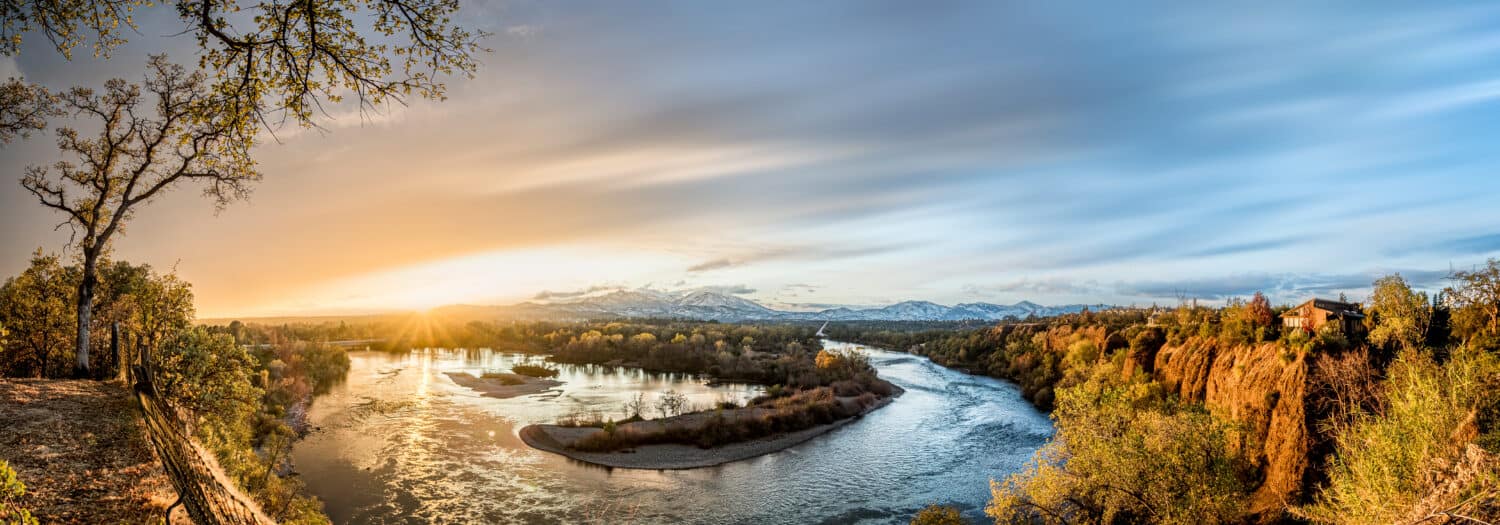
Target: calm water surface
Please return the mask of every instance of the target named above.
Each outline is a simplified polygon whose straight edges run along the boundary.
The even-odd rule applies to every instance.
[[[321,429],[297,445],[293,458],[310,491],[322,499],[335,523],[570,523],[574,522],[748,524],[779,523],[905,523],[916,510],[932,502],[957,505],[977,520],[988,497],[988,481],[1015,472],[1053,432],[1048,420],[1022,399],[1014,385],[948,370],[920,357],[827,340],[827,348],[864,348],[882,377],[908,390],[898,401],[853,423],[785,451],[722,466],[682,471],[645,471],[594,467],[527,447],[515,434],[525,425],[595,410],[620,417],[625,402],[638,392],[655,393],[671,389],[685,393],[694,404],[707,405],[723,398],[741,401],[759,393],[759,387],[735,384],[710,386],[701,378],[598,366],[561,366],[563,386],[543,394],[507,399],[485,398],[452,382],[444,373],[505,370],[526,357],[483,351],[416,350],[406,354],[354,352],[348,381],[315,402],[310,419]]]

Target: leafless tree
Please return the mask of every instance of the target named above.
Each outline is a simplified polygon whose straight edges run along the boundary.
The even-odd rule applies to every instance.
[[[648,408],[644,393],[639,391],[636,395],[625,403],[626,418],[635,417],[641,417]]]
[[[102,93],[86,88],[75,88],[56,96],[57,107],[75,119],[99,122],[98,136],[86,137],[68,126],[57,129],[59,151],[76,158],[45,166],[28,166],[21,184],[44,205],[66,215],[59,227],[68,226],[72,233],[69,244],[78,250],[83,267],[77,295],[77,368],[81,375],[89,372],[89,334],[98,263],[117,234],[121,234],[139,206],[184,183],[197,183],[219,208],[248,194],[249,184],[261,178],[249,153],[251,128],[217,113],[224,97],[213,90],[203,73],[190,73],[159,55],[151,57],[143,88],[119,78],[108,81]]]
[[[1315,408],[1325,416],[1319,430],[1331,435],[1353,422],[1359,414],[1379,413],[1384,403],[1380,372],[1371,362],[1370,356],[1367,349],[1357,349],[1334,355],[1323,355],[1317,361],[1313,371],[1311,384]]]
[[[663,418],[681,414],[686,405],[687,401],[686,396],[673,390],[669,390],[660,394],[657,401],[657,409],[661,413]]]

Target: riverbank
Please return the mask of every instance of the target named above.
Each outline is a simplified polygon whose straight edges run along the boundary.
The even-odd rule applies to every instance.
[[[459,385],[480,392],[483,396],[502,399],[541,393],[563,384],[561,381],[533,377],[517,374],[489,374],[485,377],[478,377],[462,372],[446,372],[445,375]]]
[[[601,434],[605,431],[595,427],[572,427],[544,424],[528,425],[520,430],[519,436],[528,446],[583,462],[606,467],[655,470],[676,470],[708,467],[752,458],[776,452],[795,446],[848,424],[873,411],[890,404],[905,391],[893,385],[893,393],[861,408],[855,415],[804,429],[706,448],[678,443],[648,444],[611,452],[590,452],[572,448],[581,440]],[[620,425],[616,432],[653,432],[676,426],[700,428],[712,418],[722,417],[731,420],[764,417],[770,410],[762,408],[747,407],[718,411],[703,411],[660,419],[634,422]],[[839,403],[855,403],[855,398],[838,398]]]
[[[8,462],[28,491],[19,503],[43,523],[148,523],[161,518],[176,494],[147,441],[130,391],[118,383],[86,380],[0,379],[0,458]],[[186,514],[178,511],[176,523]]]

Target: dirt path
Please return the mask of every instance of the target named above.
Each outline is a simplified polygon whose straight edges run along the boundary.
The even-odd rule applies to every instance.
[[[162,516],[164,510],[175,498],[175,493],[146,440],[129,391],[121,385],[97,381],[0,379],[0,459],[8,461],[28,490],[23,502],[42,523],[146,523]]]

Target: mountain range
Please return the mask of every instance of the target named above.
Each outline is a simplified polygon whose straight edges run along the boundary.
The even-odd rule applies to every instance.
[[[674,291],[637,289],[621,290],[562,301],[530,302],[501,306],[456,305],[439,308],[435,312],[451,316],[474,318],[548,319],[588,319],[630,317],[639,318],[673,318],[723,321],[727,322],[773,320],[843,321],[860,320],[912,321],[1002,320],[1008,318],[1046,317],[1078,312],[1087,307],[1102,309],[1104,305],[1081,305],[1045,306],[1026,301],[1008,305],[978,302],[948,306],[926,301],[905,301],[883,307],[861,308],[840,307],[813,311],[778,310],[736,295],[705,289]]]

